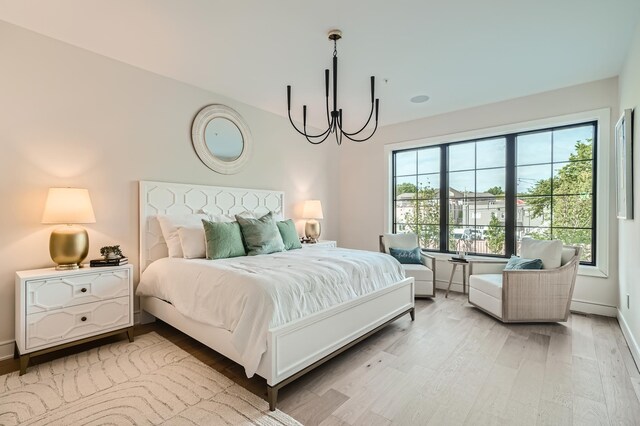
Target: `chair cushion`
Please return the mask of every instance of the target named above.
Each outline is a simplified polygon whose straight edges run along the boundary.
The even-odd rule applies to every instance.
[[[469,302],[491,313],[502,320],[502,300],[489,295],[481,291],[474,288],[469,288]]]
[[[502,299],[502,274],[482,274],[480,275],[471,275],[469,278],[469,286],[498,299]]]
[[[561,267],[562,247],[563,249],[562,241],[558,240],[537,240],[530,238],[524,238],[521,242],[521,255],[523,258],[534,259],[541,259],[543,264],[543,269],[551,269]]]
[[[402,249],[412,249],[419,246],[417,235],[413,233],[408,233],[404,234],[384,234],[382,238],[382,242],[384,246],[386,254],[390,254],[389,248],[392,247]]]
[[[412,277],[416,280],[425,281],[433,281],[433,274],[431,270],[427,267],[421,264],[420,265],[414,264],[403,264],[402,266],[405,272],[406,276]]]

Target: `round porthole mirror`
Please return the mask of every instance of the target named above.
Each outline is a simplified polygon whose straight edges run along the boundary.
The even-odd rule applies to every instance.
[[[219,173],[226,174],[231,174],[239,172],[249,159],[251,144],[251,136],[248,127],[240,115],[232,109],[223,105],[216,104],[205,107],[195,117],[192,129],[192,139],[195,151],[201,160],[206,166]]]

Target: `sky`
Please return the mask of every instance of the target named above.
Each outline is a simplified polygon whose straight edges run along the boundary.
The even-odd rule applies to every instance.
[[[517,192],[522,193],[532,188],[537,181],[549,178],[558,171],[575,151],[575,141],[594,138],[594,128],[591,124],[570,128],[532,133],[521,135],[516,138]],[[449,145],[449,175],[450,187],[460,191],[485,192],[490,188],[497,186],[505,188],[505,172],[506,138],[495,138]],[[406,183],[417,183],[420,188],[426,187],[439,188],[440,147],[430,147],[422,149],[395,153],[396,184]]]

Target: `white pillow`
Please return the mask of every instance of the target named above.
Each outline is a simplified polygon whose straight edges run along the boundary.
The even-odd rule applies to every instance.
[[[157,216],[162,232],[164,238],[167,245],[169,257],[175,258],[184,257],[179,235],[177,230],[182,227],[200,227],[204,230],[202,223],[202,219],[209,220],[209,216],[205,214],[184,214],[182,215],[159,215]]]
[[[203,225],[202,224],[198,227],[182,227],[178,228],[178,233],[183,254],[183,257],[187,259],[202,258],[206,258],[206,237]]]
[[[563,243],[559,240],[537,240],[530,238],[524,238],[521,242],[521,257],[528,259],[541,259],[543,264],[543,269],[551,269],[560,267],[561,263]]]
[[[209,219],[213,222],[227,222],[227,223],[236,221],[235,215],[217,214],[211,214]],[[244,218],[253,219],[258,219],[252,212],[246,211],[241,212],[237,215]]]

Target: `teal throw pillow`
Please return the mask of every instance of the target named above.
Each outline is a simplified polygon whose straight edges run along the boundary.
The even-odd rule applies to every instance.
[[[240,216],[236,216],[236,220],[238,221],[246,247],[248,256],[257,255],[285,251],[285,246],[282,237],[272,213],[271,212],[258,219],[244,218]]]
[[[205,232],[206,242],[206,256],[209,260],[237,257],[246,255],[239,224],[236,222],[213,222],[202,219]]]
[[[531,259],[521,258],[517,256],[511,256],[504,270],[537,270],[542,269],[543,263],[541,259]]]
[[[283,221],[278,221],[277,226],[281,236],[284,244],[285,250],[299,249],[302,248],[297,231],[296,230],[294,222],[290,219]]]
[[[421,264],[421,250],[418,246],[414,249],[403,249],[389,247],[390,255],[397,259],[401,264]]]

